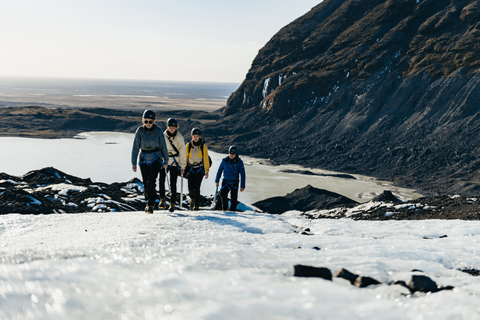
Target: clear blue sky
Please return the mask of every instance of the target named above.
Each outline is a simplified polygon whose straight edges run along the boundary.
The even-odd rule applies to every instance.
[[[322,0],[244,0],[238,1],[218,0],[0,0],[0,76],[80,77],[92,78],[165,80],[231,82],[242,82],[255,56],[268,40],[284,26],[307,12]]]

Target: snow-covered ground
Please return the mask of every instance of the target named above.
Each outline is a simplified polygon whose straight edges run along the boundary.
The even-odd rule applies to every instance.
[[[171,213],[157,211],[152,215],[136,212],[34,215],[5,215],[0,217],[0,319],[263,319],[478,319],[480,315],[480,277],[474,277],[457,269],[479,269],[480,221],[400,221],[376,222],[345,219],[331,220],[308,220],[293,213],[277,216],[251,212],[237,213],[206,211],[183,211]],[[329,268],[333,273],[340,268],[365,276],[372,277],[385,284],[363,288],[355,287],[345,280],[336,278],[331,281],[315,278],[293,277],[293,266],[298,264]],[[412,274],[425,274],[442,287],[453,286],[453,290],[410,295],[405,287],[387,284],[397,280],[409,281]],[[311,235],[298,233],[308,227]]]

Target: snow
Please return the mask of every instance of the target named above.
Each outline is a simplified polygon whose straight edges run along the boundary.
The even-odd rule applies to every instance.
[[[0,319],[301,319],[471,319],[480,314],[480,278],[459,270],[479,269],[480,221],[438,220],[412,221],[355,221],[351,219],[307,219],[298,211],[290,211],[280,216],[249,211],[234,214],[203,210],[199,211],[156,212],[152,216],[141,212],[94,212],[78,214],[26,215],[12,214],[0,216]],[[136,175],[132,173],[129,158],[132,134],[86,133],[79,139],[48,140],[17,138],[0,138],[0,162],[5,173],[19,176],[30,170],[51,166],[70,174],[108,183],[128,181]],[[335,217],[347,210],[346,217],[386,205],[391,216],[399,207],[369,200],[384,190],[391,190],[405,201],[400,206],[414,210],[420,208],[413,190],[394,188],[390,183],[356,175],[355,180],[336,177],[334,172],[310,169],[316,176],[282,172],[306,170],[298,166],[270,166],[264,160],[244,157],[247,173],[247,188],[238,199],[247,203],[285,194],[308,184],[342,194],[363,203],[348,209],[319,210],[311,213],[312,217]],[[362,276],[375,278],[383,284],[358,289],[345,279],[335,278],[331,281],[293,276],[294,266],[299,264],[328,268],[333,273],[342,268]],[[454,289],[431,293],[410,293],[405,287],[390,284],[398,279],[408,283],[412,275],[427,275],[441,287],[453,286]],[[114,200],[99,196],[86,200],[93,209],[100,210]],[[45,186],[66,195],[71,190],[82,192],[82,187],[66,184]],[[36,155],[35,160],[15,158],[11,155],[26,148]],[[213,194],[214,184],[211,178],[202,183],[202,194]],[[124,188],[142,191],[141,183],[129,183]],[[212,152],[215,172],[222,155]],[[32,206],[40,203],[32,196]],[[0,183],[13,183],[4,179]]]
[[[264,99],[265,99],[268,94],[268,89],[270,81],[270,77],[264,80],[264,87],[262,91],[262,95]]]
[[[36,188],[36,191],[41,191],[50,189],[53,191],[59,191],[58,194],[60,195],[67,196],[69,191],[73,191],[82,192],[88,189],[87,187],[72,185],[74,184],[61,183],[59,184],[53,184],[43,187]],[[59,177],[58,171],[54,173]]]
[[[480,279],[458,270],[479,268],[480,221],[441,220],[372,222],[343,219],[308,220],[293,212],[282,215],[273,215],[250,212],[238,213],[207,211],[179,211],[172,213],[157,211],[153,215],[137,212],[31,215],[9,214],[0,217],[0,319],[424,319],[471,319],[480,314]],[[293,266],[298,264],[329,268],[333,273],[343,267],[354,273],[375,278],[384,284],[358,289],[339,277],[329,281],[317,278],[293,277]],[[412,295],[402,286],[388,284],[396,280],[408,281],[412,274],[425,274],[442,287],[451,286],[455,289],[431,293],[416,293]],[[298,231],[310,228],[310,236]]]

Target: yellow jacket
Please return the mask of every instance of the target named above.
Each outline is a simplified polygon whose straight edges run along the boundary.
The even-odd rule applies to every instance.
[[[201,145],[203,148],[203,164],[205,172],[209,172],[210,166],[209,158],[208,153],[208,149],[206,145],[202,141]],[[185,147],[186,147],[186,160],[187,166],[189,163],[189,159],[193,157],[192,156],[193,145],[191,145],[191,142],[188,142]],[[200,148],[199,147],[197,155],[197,158],[202,158],[202,152]]]

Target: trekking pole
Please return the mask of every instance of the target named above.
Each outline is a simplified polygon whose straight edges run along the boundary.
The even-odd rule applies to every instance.
[[[181,173],[181,186],[180,201],[179,206],[182,207],[183,199],[183,173]]]
[[[170,181],[168,174],[168,171],[166,170],[165,169],[165,173],[167,181],[168,189],[170,193],[170,204],[172,204],[172,194],[171,190]],[[173,199],[173,204],[175,204],[175,199]]]
[[[216,200],[218,191],[218,186],[217,184],[215,191],[213,201],[211,207],[211,209],[214,209],[216,204]]]

